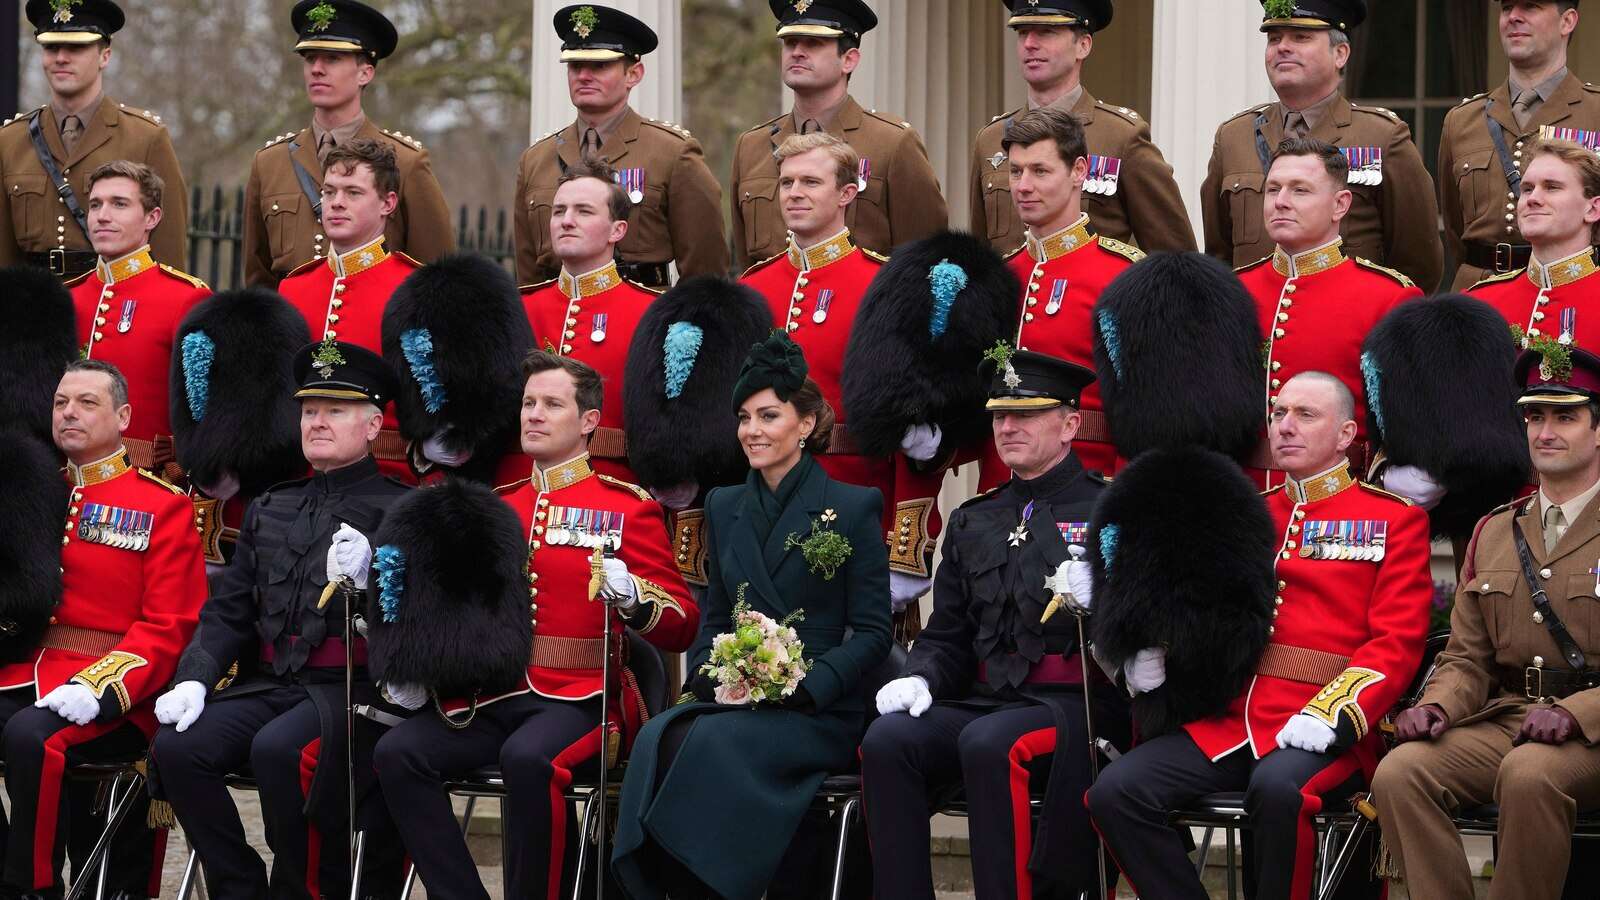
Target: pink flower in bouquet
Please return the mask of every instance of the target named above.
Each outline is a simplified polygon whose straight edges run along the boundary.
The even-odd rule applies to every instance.
[[[730,684],[719,684],[713,692],[717,703],[732,705],[746,705],[752,701],[749,685],[741,680]]]

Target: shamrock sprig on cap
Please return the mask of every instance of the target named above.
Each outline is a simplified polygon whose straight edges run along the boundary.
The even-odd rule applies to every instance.
[[[307,11],[307,19],[310,24],[310,30],[319,32],[328,30],[337,15],[336,8],[324,0]]]

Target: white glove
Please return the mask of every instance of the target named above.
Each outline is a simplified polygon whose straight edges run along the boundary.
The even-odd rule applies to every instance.
[[[241,485],[239,478],[233,472],[223,472],[214,483],[198,485],[204,494],[214,499],[225,501],[232,498],[239,492]]]
[[[382,687],[382,695],[389,702],[408,710],[415,710],[421,708],[426,702],[428,698],[426,689],[416,684],[404,684],[384,683]]]
[[[470,447],[458,448],[446,438],[447,431],[441,430],[422,442],[421,453],[428,460],[447,467],[458,467],[469,461],[474,454]]]
[[[1305,713],[1299,713],[1291,717],[1275,738],[1278,748],[1295,748],[1314,753],[1325,753],[1336,737],[1336,731],[1317,718]]]
[[[89,688],[81,684],[70,683],[61,685],[35,702],[35,707],[42,708],[47,707],[75,725],[86,725],[93,721],[100,712],[100,703]]]
[[[890,582],[891,603],[893,612],[900,612],[928,591],[932,583],[931,578],[890,571]]]
[[[203,711],[207,694],[206,686],[200,681],[191,680],[179,683],[158,698],[155,704],[155,712],[158,723],[175,725],[178,732],[183,732],[195,722]]]
[[[906,431],[901,442],[901,449],[910,459],[921,462],[932,459],[938,452],[942,437],[941,429],[936,425],[912,425]]]
[[[1063,564],[1067,581],[1070,589],[1069,601],[1085,611],[1090,610],[1092,605],[1092,565],[1082,560],[1086,550],[1080,545],[1069,545],[1071,559]]]
[[[348,578],[358,589],[365,590],[368,585],[370,568],[372,560],[372,549],[366,536],[346,523],[342,523],[333,536],[326,557],[326,574],[330,583],[341,577]]]
[[[1389,491],[1407,498],[1424,510],[1428,510],[1437,505],[1446,493],[1446,489],[1421,468],[1407,465],[1389,466],[1383,473],[1383,487]]]
[[[876,695],[876,706],[880,715],[887,715],[895,712],[908,711],[912,717],[919,717],[930,708],[933,700],[925,679],[919,676],[909,676],[893,680],[884,685]]]
[[[649,488],[649,493],[664,507],[674,511],[678,511],[688,508],[693,502],[699,491],[699,485],[695,482],[686,482],[679,484]]]
[[[1124,663],[1123,670],[1126,685],[1131,695],[1152,691],[1161,686],[1166,679],[1165,662],[1166,648],[1154,647],[1138,651],[1134,658]]]
[[[624,611],[630,610],[639,603],[637,588],[631,577],[626,563],[619,559],[613,557],[602,560],[604,583],[602,590],[619,610]]]

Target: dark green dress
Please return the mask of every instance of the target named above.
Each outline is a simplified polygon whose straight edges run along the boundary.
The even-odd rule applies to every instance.
[[[614,875],[634,900],[656,900],[666,894],[650,860],[656,851],[672,856],[716,893],[730,900],[756,900],[763,894],[818,787],[828,774],[853,770],[865,707],[861,683],[886,658],[891,642],[887,552],[880,529],[882,497],[877,490],[834,482],[807,453],[773,493],[754,471],[743,485],[716,489],[706,498],[709,588],[701,605],[701,629],[687,661],[691,679],[707,659],[715,636],[731,630],[731,610],[740,584],[750,607],[778,620],[801,608],[806,618],[795,626],[813,666],[801,684],[815,704],[816,712],[698,703],[681,704],[652,719],[636,737],[623,785],[613,855]],[[853,553],[831,580],[810,572],[800,549],[784,549],[788,535],[809,536],[812,525],[827,509],[837,514],[830,526],[848,539]],[[658,756],[666,729],[685,717],[693,717],[658,787]]]

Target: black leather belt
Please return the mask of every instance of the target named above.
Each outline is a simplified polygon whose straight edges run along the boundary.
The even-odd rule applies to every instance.
[[[1523,689],[1526,696],[1537,703],[1563,699],[1573,694],[1600,686],[1600,670],[1573,671],[1529,666],[1524,671]]]
[[[93,250],[70,250],[58,248],[47,252],[25,253],[24,258],[29,264],[48,269],[51,273],[63,278],[72,278],[94,269],[98,255]]]
[[[660,288],[664,289],[670,286],[670,272],[668,263],[634,263],[621,262],[617,264],[619,273],[630,280],[654,288]]]
[[[1464,263],[1474,267],[1503,273],[1528,266],[1531,255],[1531,245],[1524,244],[1467,242],[1465,246]]]

